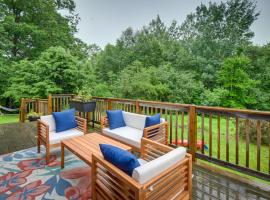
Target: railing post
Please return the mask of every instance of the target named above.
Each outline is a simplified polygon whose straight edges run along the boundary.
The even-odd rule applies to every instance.
[[[140,107],[139,100],[136,100],[136,113],[139,114],[140,114]]]
[[[195,155],[197,148],[197,116],[196,109],[195,105],[191,105],[189,109],[189,140],[189,145],[190,153],[192,154],[192,158],[194,162],[195,160]]]
[[[52,114],[52,96],[51,93],[48,97],[48,115]]]
[[[108,101],[107,110],[112,110],[112,101],[109,99]]]
[[[35,112],[38,113],[39,113],[39,99],[36,99],[35,102]]]
[[[24,98],[21,98],[20,107],[20,122],[24,123],[25,121],[25,102]]]

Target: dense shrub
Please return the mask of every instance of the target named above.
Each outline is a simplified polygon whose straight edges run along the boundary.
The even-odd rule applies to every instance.
[[[269,144],[269,122],[263,121],[261,123],[261,144],[265,144],[265,145]],[[251,120],[249,124],[249,134],[250,142],[256,144],[257,142],[257,120]],[[245,140],[246,139],[245,128],[245,121],[239,123],[239,133],[241,138]]]

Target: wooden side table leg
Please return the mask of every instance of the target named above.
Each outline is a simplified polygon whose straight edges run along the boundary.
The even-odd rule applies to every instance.
[[[64,160],[65,152],[64,145],[61,141],[61,169],[65,168],[64,167]]]

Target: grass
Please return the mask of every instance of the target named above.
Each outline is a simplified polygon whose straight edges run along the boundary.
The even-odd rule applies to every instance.
[[[5,115],[0,115],[0,124],[10,123],[19,122],[19,114],[3,114]]]

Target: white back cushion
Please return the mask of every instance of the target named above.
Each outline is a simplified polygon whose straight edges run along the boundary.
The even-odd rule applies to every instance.
[[[134,169],[132,176],[135,180],[142,184],[143,184],[150,180],[164,171],[169,168],[176,163],[184,158],[186,154],[186,148],[182,147],[178,147],[178,148],[173,150],[162,156],[156,159],[146,163],[145,164]]]
[[[142,130],[145,128],[145,124],[146,118],[147,116],[145,115],[133,113],[123,111],[123,117],[126,124],[126,126]],[[161,118],[160,121],[161,123],[165,122],[165,119]]]
[[[55,131],[56,127],[55,122],[53,115],[48,115],[46,116],[42,116],[40,117],[41,121],[47,124],[48,126],[49,124],[49,132],[54,131]]]
[[[123,117],[126,124],[126,126],[134,128],[141,130],[143,130],[145,125],[146,116],[144,115],[134,113],[126,112],[123,111]]]

